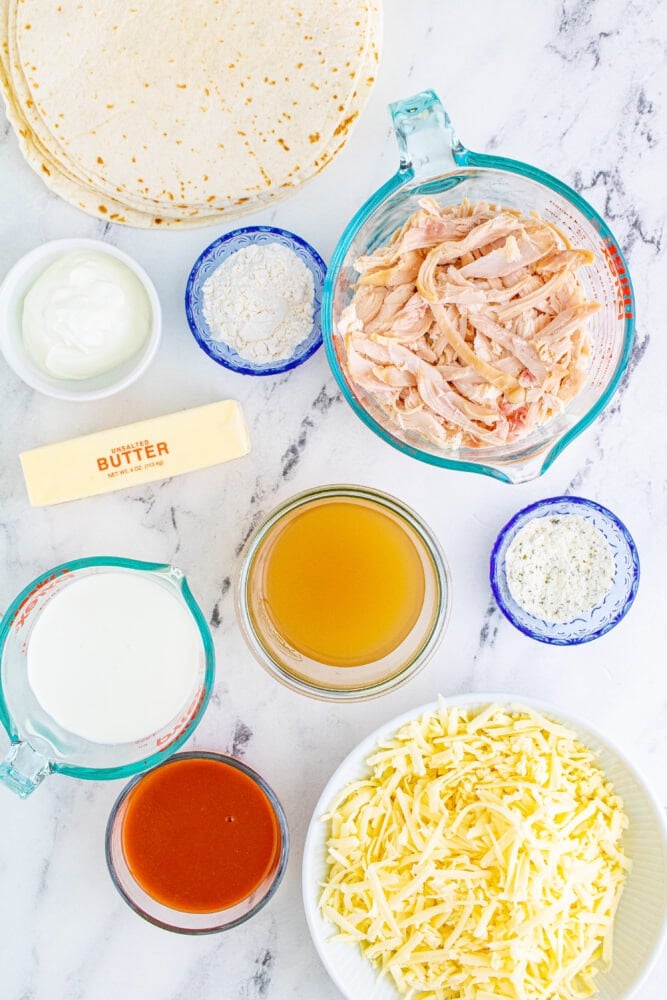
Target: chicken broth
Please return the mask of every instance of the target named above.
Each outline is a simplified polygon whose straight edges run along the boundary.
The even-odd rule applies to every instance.
[[[349,496],[313,501],[298,508],[273,527],[259,549],[250,574],[259,574],[258,587],[250,586],[251,593],[258,591],[263,610],[282,641],[303,656],[333,667],[359,667],[382,659],[399,647],[413,629],[423,608],[426,582],[422,558],[411,529],[395,514],[367,501]]]

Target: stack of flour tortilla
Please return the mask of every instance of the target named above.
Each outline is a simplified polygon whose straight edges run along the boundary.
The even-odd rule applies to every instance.
[[[145,227],[202,225],[258,208],[286,195],[324,168],[342,148],[370,93],[376,75],[381,24],[380,0],[131,0],[121,3],[116,0],[0,0],[1,82],[8,113],[26,159],[51,189],[82,210],[113,222]]]

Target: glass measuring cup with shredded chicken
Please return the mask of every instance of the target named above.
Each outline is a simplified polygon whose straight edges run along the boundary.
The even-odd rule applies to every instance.
[[[415,431],[440,448],[490,447],[514,442],[561,412],[586,383],[591,351],[588,318],[600,308],[599,302],[588,299],[578,272],[595,260],[591,251],[573,248],[559,232],[536,213],[528,214],[484,202],[442,206],[427,196],[389,242],[354,263],[360,274],[353,298],[342,314],[337,327],[345,343],[347,368],[352,382],[367,391],[401,429]]]

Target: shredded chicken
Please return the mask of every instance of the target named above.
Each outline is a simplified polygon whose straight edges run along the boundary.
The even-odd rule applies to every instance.
[[[552,226],[535,214],[526,216],[515,210],[484,203],[440,207],[433,198],[423,198],[418,209],[387,243],[354,263],[360,275],[353,298],[342,314],[337,328],[346,347],[347,369],[352,382],[370,394],[399,428],[416,432],[441,448],[492,447],[515,441],[560,413],[586,383],[591,351],[588,319],[601,306],[587,297],[578,270],[594,262],[592,252],[570,247]]]

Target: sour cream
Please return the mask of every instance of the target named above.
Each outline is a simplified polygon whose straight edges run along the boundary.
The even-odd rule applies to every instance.
[[[87,379],[106,373],[128,360],[142,348],[150,332],[151,309],[147,294],[140,280],[125,263],[103,252],[84,250],[66,254],[52,264],[39,276],[26,294],[23,305],[22,328],[23,341],[31,358],[45,374],[62,379]]]
[[[54,596],[41,613],[30,636],[27,651],[28,682],[42,709],[65,730],[93,743],[116,744],[138,741],[162,730],[187,709],[198,689],[202,642],[195,621],[179,599],[157,581],[140,573],[112,571],[77,579]]]

